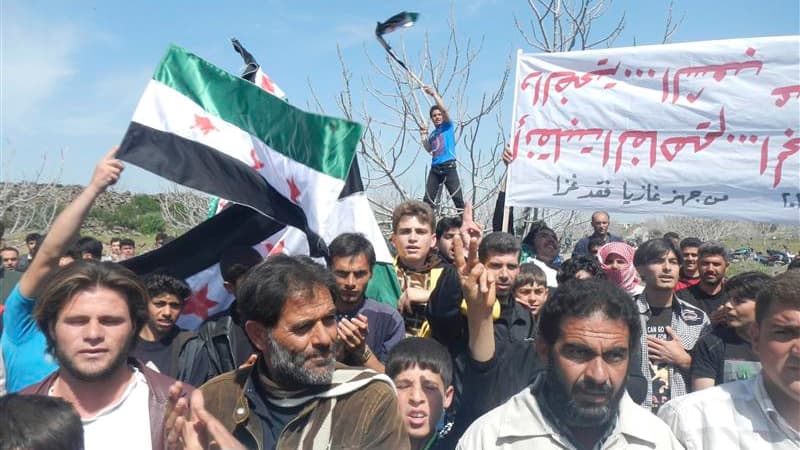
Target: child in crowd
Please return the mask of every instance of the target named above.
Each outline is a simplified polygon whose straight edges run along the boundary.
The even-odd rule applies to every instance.
[[[546,275],[540,267],[533,263],[525,263],[520,266],[520,272],[514,282],[512,289],[515,300],[526,308],[529,309],[534,319],[538,318],[538,314],[545,302],[549,292],[547,285]]]
[[[427,450],[453,448],[455,444],[446,437],[450,427],[446,425],[441,431],[437,431],[437,426],[444,415],[445,411],[452,403],[454,390],[452,384],[453,370],[451,358],[446,348],[434,340],[426,338],[410,337],[400,342],[390,351],[386,366],[386,373],[393,381],[396,387],[400,412],[411,443],[411,450]]]

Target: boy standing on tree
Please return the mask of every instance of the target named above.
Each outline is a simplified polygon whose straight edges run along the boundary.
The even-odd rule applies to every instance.
[[[430,108],[429,115],[435,128],[428,136],[428,128],[424,126],[421,130],[421,139],[425,150],[432,155],[431,167],[427,180],[424,201],[434,208],[434,203],[440,191],[443,182],[457,209],[463,210],[464,206],[463,196],[457,171],[457,163],[455,153],[455,145],[454,126],[439,94],[432,86],[426,86],[422,89],[434,98],[436,104]]]

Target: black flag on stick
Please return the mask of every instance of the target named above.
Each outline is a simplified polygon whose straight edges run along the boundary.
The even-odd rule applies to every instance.
[[[384,22],[378,22],[375,31],[376,38],[391,57],[418,83],[421,88],[424,84],[417,75],[413,73],[401,59],[395,54],[390,46],[383,37],[384,35],[392,32],[399,28],[407,28],[413,26],[417,19],[419,14],[410,12],[403,12],[393,16]]]

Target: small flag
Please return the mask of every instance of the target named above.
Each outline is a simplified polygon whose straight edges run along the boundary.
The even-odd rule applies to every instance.
[[[405,28],[413,26],[417,20],[419,14],[412,12],[402,12],[393,16],[384,22],[378,22],[375,32],[378,37],[392,32],[399,28]]]

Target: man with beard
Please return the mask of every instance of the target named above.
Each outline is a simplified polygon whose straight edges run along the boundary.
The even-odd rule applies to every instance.
[[[32,312],[46,281],[58,268],[61,260],[77,237],[81,225],[97,197],[117,181],[124,167],[121,161],[114,158],[115,149],[104,156],[97,164],[89,184],[80,193],[56,218],[43,242],[36,249],[36,255],[18,283],[7,299],[2,319],[4,324],[0,343],[6,368],[8,392],[16,392],[27,386],[40,381],[58,367],[46,350],[46,340],[42,330],[37,328]]]
[[[725,326],[725,318],[726,310],[724,305],[727,301],[727,294],[724,288],[725,276],[729,264],[727,251],[722,244],[715,242],[705,242],[698,249],[699,270],[701,279],[699,283],[677,292],[677,296],[683,300],[703,310],[709,317],[713,326],[721,325]]]
[[[466,321],[468,350],[456,354],[456,392],[455,419],[453,435],[458,436],[478,417],[500,405],[535,380],[542,367],[532,341],[515,337],[515,327],[507,325],[502,317],[498,320],[494,312],[508,288],[510,297],[514,281],[518,278],[516,273],[510,287],[506,287],[507,281],[496,282],[509,276],[503,274],[503,268],[492,267],[498,262],[484,256],[480,250],[484,248],[489,255],[499,253],[504,259],[511,253],[508,265],[516,252],[497,252],[501,247],[490,240],[507,241],[507,233],[493,233],[486,236],[487,243],[482,241],[479,227],[472,222],[468,204],[461,235],[455,237],[456,280],[466,304]],[[629,365],[631,381],[629,390],[637,403],[644,398],[646,381],[639,370],[638,355],[634,354],[634,361]],[[530,313],[517,302],[509,298],[524,315],[531,319]],[[464,241],[469,242],[468,252],[464,248]],[[508,243],[518,249],[518,244]]]
[[[162,273],[155,273],[146,278],[145,283],[149,296],[147,304],[147,321],[138,335],[136,345],[130,354],[157,371],[176,379],[179,370],[179,353],[182,347],[193,334],[188,331],[182,331],[175,325],[178,319],[185,302],[191,293],[190,288],[184,281]]]
[[[326,269],[307,258],[275,255],[251,270],[237,289],[237,303],[249,338],[260,354],[257,362],[216,377],[201,387],[207,410],[227,427],[242,444],[249,448],[321,448],[408,449],[409,445],[390,378],[367,369],[350,368],[336,363],[335,358],[339,344],[335,306],[339,296],[335,279]]]
[[[616,286],[601,280],[574,280],[561,285],[542,308],[536,351],[540,360],[546,362],[546,368],[535,377],[532,383],[505,403],[481,417],[469,427],[457,446],[461,450],[484,449],[675,449],[682,448],[668,428],[655,417],[644,412],[626,393],[630,354],[635,351],[641,331],[638,315],[628,295]],[[470,295],[470,304],[478,306],[494,288],[495,280],[484,268],[477,266],[469,275],[475,287]]]
[[[336,302],[339,337],[346,355],[340,360],[351,365],[367,367],[382,373],[390,350],[405,337],[403,317],[390,306],[365,297],[366,287],[372,275],[372,269],[376,259],[373,246],[366,237],[358,233],[343,233],[335,238],[328,247],[329,255],[329,267],[335,278],[339,289],[339,297]]]
[[[683,263],[681,267],[679,280],[674,290],[678,291],[695,285],[701,282],[698,260],[698,248],[702,245],[702,241],[695,237],[690,237],[683,239],[680,243],[680,248],[683,258]]]
[[[117,449],[165,449],[164,422],[170,387],[175,380],[152,370],[127,357],[137,335],[147,320],[147,291],[132,272],[114,263],[79,260],[63,268],[52,277],[43,291],[34,311],[37,325],[45,334],[48,350],[54,354],[60,366],[59,370],[38,383],[25,389],[22,393],[59,397],[71,403],[83,422],[85,445],[86,450]],[[191,392],[183,391],[184,397]]]
[[[673,290],[678,277],[681,260],[681,255],[670,240],[661,238],[647,241],[640,245],[634,255],[634,266],[640,275],[645,287],[642,293],[634,297],[634,302],[640,314],[641,326],[643,331],[640,345],[642,372],[649,375],[652,382],[648,384],[648,393],[644,406],[651,408],[655,412],[668,400],[684,395],[690,390],[690,371],[692,360],[691,352],[699,339],[711,330],[710,324],[706,315],[703,311],[682,300]]]
[[[668,424],[682,444],[691,449],[768,449],[779,450],[800,448],[800,294],[800,271],[788,271],[773,278],[758,292],[755,304],[755,322],[751,327],[753,350],[757,353],[762,366],[760,374],[753,378],[724,384],[699,391],[669,402],[659,412],[659,416]]]

